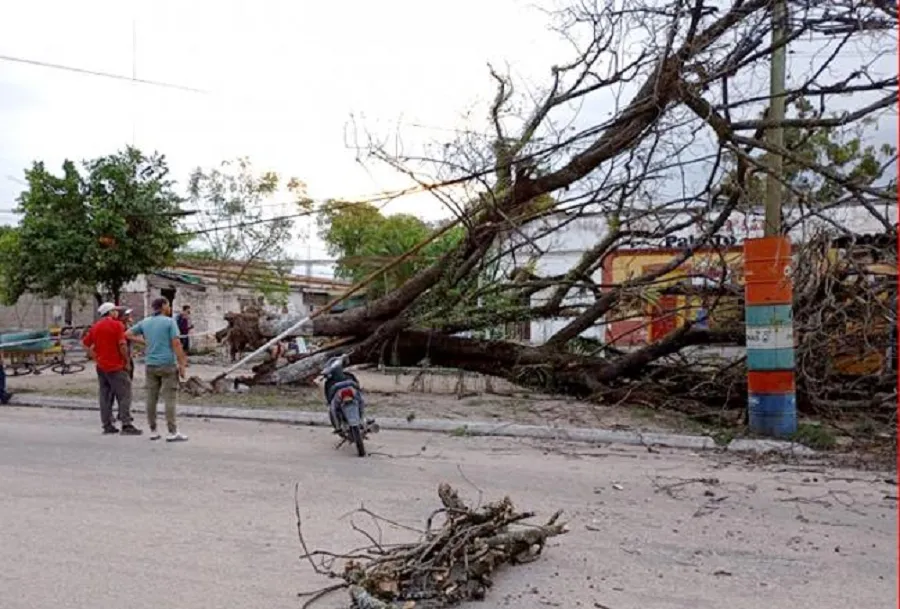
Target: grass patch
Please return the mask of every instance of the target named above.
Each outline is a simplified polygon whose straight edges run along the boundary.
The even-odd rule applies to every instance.
[[[718,428],[709,433],[709,435],[713,440],[717,446],[728,446],[739,434],[737,429],[731,428]]]
[[[179,394],[179,400],[185,404],[194,404],[215,405],[248,408],[277,409],[313,411],[324,408],[323,402],[315,400],[309,396],[303,395],[287,395],[275,393],[250,393],[240,394],[218,394],[193,397],[183,393]]]
[[[633,415],[635,418],[643,420],[653,420],[658,418],[658,411],[649,407],[641,406],[635,406],[628,409],[628,413]]]
[[[97,397],[97,389],[93,388],[79,388],[60,388],[52,390],[42,391],[44,390],[24,389],[16,390],[15,393],[25,393],[27,392],[66,397]]]
[[[837,438],[835,434],[831,429],[820,424],[802,423],[798,425],[797,431],[790,437],[793,441],[804,445],[815,450],[828,450],[837,447]]]

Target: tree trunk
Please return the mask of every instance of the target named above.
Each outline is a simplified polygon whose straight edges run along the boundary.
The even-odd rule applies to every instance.
[[[254,377],[254,383],[279,385],[311,382],[321,372],[329,358],[338,354],[341,349],[334,349],[313,355],[282,367],[269,373]]]
[[[742,333],[695,329],[688,325],[671,334],[664,340],[610,360],[580,355],[550,347],[523,345],[505,341],[457,337],[426,330],[407,329],[397,333],[385,341],[371,341],[383,324],[343,318],[343,314],[323,316],[312,321],[301,330],[305,335],[356,336],[356,346],[341,346],[285,366],[256,378],[255,382],[282,384],[310,381],[321,369],[328,358],[340,353],[350,353],[350,364],[374,363],[400,367],[434,366],[459,369],[507,379],[518,385],[581,397],[589,396],[642,373],[655,361],[690,345],[733,344],[742,340]],[[278,328],[285,329],[298,320],[259,320],[265,335],[274,334]]]

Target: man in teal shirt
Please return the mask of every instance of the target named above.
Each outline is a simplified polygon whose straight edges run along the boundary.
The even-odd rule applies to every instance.
[[[167,441],[172,442],[186,441],[187,437],[177,431],[175,410],[179,376],[185,379],[187,362],[179,337],[179,333],[176,322],[171,318],[171,308],[167,298],[157,298],[151,303],[152,315],[145,318],[127,331],[126,338],[135,342],[145,345],[146,382],[147,390],[147,412],[151,440],[157,440],[161,437],[157,430],[157,406],[161,394],[165,404],[165,413],[168,432]]]

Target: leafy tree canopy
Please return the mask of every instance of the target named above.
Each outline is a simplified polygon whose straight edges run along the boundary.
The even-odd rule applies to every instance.
[[[437,227],[415,216],[403,213],[384,215],[373,205],[366,203],[348,203],[337,201],[329,201],[320,210],[317,219],[320,237],[325,241],[330,255],[337,258],[336,275],[355,282],[402,255],[432,234]],[[369,287],[369,297],[377,297],[399,287],[419,271],[433,263],[458,244],[464,235],[464,230],[459,226],[426,246],[422,251],[395,267]]]
[[[863,187],[879,184],[895,164],[897,149],[887,142],[879,146],[863,144],[864,129],[878,127],[874,118],[867,118],[849,126],[829,124],[823,126],[785,127],[784,132],[784,147],[794,155],[783,159],[783,176],[787,186],[784,202],[786,206],[801,204],[820,209],[839,202],[847,193],[847,186]],[[751,172],[745,191],[746,206],[752,207],[762,205],[765,195],[767,174],[756,166]],[[814,121],[828,118],[806,98],[801,97],[789,104],[790,118],[805,121]],[[735,175],[731,170],[723,182],[723,194],[734,187]],[[842,180],[826,179],[820,171],[813,171],[811,167],[826,168]],[[758,155],[760,165],[768,164],[768,153]],[[896,176],[886,186],[896,193]],[[830,117],[839,121],[840,115]]]
[[[26,172],[27,188],[18,198],[21,223],[17,228],[0,233],[0,261],[3,265],[1,295],[5,302],[14,303],[27,289],[48,296],[72,296],[77,293],[94,292],[98,300],[104,298],[98,289],[118,300],[122,287],[139,275],[172,263],[175,250],[184,243],[184,238],[179,229],[180,199],[174,191],[165,157],[155,153],[149,157],[131,146],[122,152],[84,162],[80,171],[72,161],[64,161],[61,176],[50,173],[42,162],[36,162]]]
[[[188,194],[192,208],[198,212],[198,229],[190,249],[184,252],[184,256],[220,266],[220,280],[227,284],[249,283],[272,302],[281,301],[286,294],[287,286],[284,276],[292,266],[287,253],[287,247],[292,239],[296,212],[311,211],[311,200],[306,198],[306,184],[293,177],[284,184],[298,209],[284,213],[273,212],[272,200],[282,186],[282,179],[273,171],[255,172],[249,158],[243,157],[232,161],[225,161],[211,170],[195,169],[188,180]]]

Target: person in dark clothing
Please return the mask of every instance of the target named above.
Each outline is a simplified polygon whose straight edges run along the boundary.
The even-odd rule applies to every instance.
[[[133,347],[133,341],[126,339],[126,349],[128,356],[128,364],[126,368],[129,378],[133,381],[134,374]],[[132,309],[125,309],[119,318],[127,332],[134,324]]]
[[[193,326],[190,320],[191,313],[191,309],[190,305],[184,305],[181,312],[177,317],[176,321],[178,328],[183,350],[186,355],[189,352],[190,342],[188,335]]]
[[[8,404],[12,396],[12,394],[7,391],[6,376],[5,370],[3,366],[2,358],[0,358],[0,404],[4,405]]]

